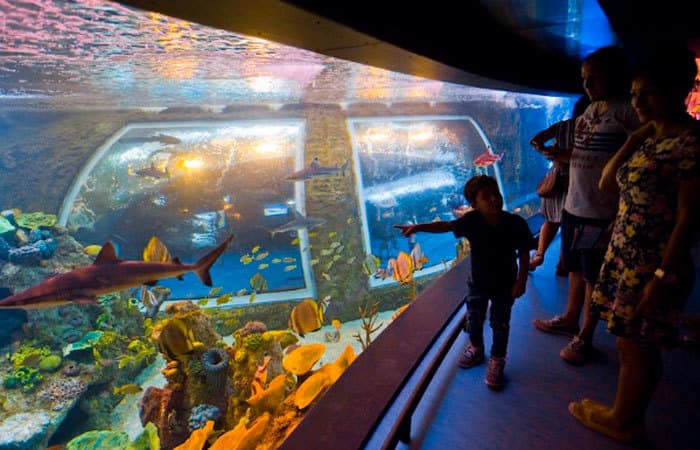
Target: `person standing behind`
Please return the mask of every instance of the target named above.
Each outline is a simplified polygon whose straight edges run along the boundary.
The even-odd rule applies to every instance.
[[[530,141],[530,145],[547,158],[553,161],[553,166],[549,171],[556,171],[558,190],[551,196],[541,198],[541,211],[545,219],[540,229],[538,244],[538,248],[529,263],[529,270],[533,271],[544,263],[544,254],[555,237],[560,225],[562,212],[567,192],[569,180],[569,163],[555,160],[557,153],[569,154],[573,148],[575,124],[576,119],[583,114],[590,101],[587,96],[582,96],[574,105],[572,118],[558,122],[536,134]],[[556,269],[557,276],[565,276],[569,273],[562,268],[561,251]],[[546,143],[551,140],[555,141],[547,147]]]
[[[502,388],[511,312],[514,300],[525,293],[528,269],[529,252],[534,246],[534,238],[526,222],[522,217],[503,211],[503,198],[494,178],[482,175],[471,178],[464,186],[464,195],[473,209],[454,221],[439,221],[406,225],[395,225],[405,237],[418,232],[440,233],[451,232],[458,238],[467,237],[471,246],[471,273],[468,281],[469,291],[465,299],[467,306],[467,324],[470,340],[459,361],[460,367],[469,368],[484,362],[483,324],[485,319],[489,299],[491,300],[490,325],[493,331],[493,342],[485,382],[489,388],[496,390]]]
[[[603,192],[597,187],[603,167],[627,139],[627,135],[638,127],[638,120],[628,101],[630,80],[624,52],[619,47],[602,47],[585,58],[581,70],[584,90],[592,102],[576,123],[574,148],[570,155],[557,155],[557,159],[570,162],[569,186],[562,215],[562,231],[561,248],[565,270],[569,270],[569,287],[566,309],[562,315],[547,320],[537,319],[532,323],[539,331],[573,336],[572,340],[560,351],[560,356],[566,361],[573,364],[584,364],[592,354],[592,339],[597,321],[589,313],[590,297],[600,269],[609,237],[608,230],[616,213],[618,197],[615,193]],[[579,319],[584,309],[583,327],[579,330]]]
[[[644,126],[637,131],[606,165],[599,188],[615,193],[620,192],[619,206],[612,236],[592,298],[592,312],[607,322],[608,331],[616,335],[620,363],[616,396],[612,407],[588,399],[569,404],[569,412],[586,426],[602,434],[621,441],[633,441],[643,438],[645,415],[662,373],[661,347],[676,345],[678,319],[694,283],[694,270],[690,250],[693,239],[697,235],[700,221],[700,125],[685,112],[684,100],[692,86],[696,70],[692,53],[682,49],[660,51],[639,71],[632,84],[632,104]]]

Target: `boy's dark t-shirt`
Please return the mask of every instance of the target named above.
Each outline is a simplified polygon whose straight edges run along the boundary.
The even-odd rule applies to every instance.
[[[495,225],[488,224],[482,214],[478,211],[470,211],[460,218],[453,221],[453,232],[456,238],[465,237],[469,240],[471,248],[471,283],[483,289],[511,289],[517,277],[517,259],[516,250],[527,252],[535,247],[535,240],[525,220],[520,216],[503,211],[500,222]]]

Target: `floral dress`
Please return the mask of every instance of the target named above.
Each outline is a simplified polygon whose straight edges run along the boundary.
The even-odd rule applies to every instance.
[[[652,315],[631,321],[634,310],[641,299],[643,289],[661,263],[666,247],[675,224],[680,180],[690,180],[700,177],[700,134],[697,129],[674,137],[654,139],[649,137],[625,164],[621,166],[616,174],[620,192],[619,206],[613,232],[592,298],[592,312],[607,322],[608,330],[614,334],[653,343],[670,343],[674,341],[678,316],[692,287],[693,279],[692,273],[680,274],[678,282],[668,287],[667,295],[659,309]]]

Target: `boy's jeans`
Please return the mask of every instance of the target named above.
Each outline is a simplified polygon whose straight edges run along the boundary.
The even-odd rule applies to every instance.
[[[472,345],[483,348],[483,326],[486,315],[489,299],[491,299],[491,304],[489,320],[493,333],[493,343],[491,349],[491,356],[505,358],[509,335],[509,326],[511,311],[514,301],[509,290],[485,291],[469,282],[469,292],[465,298],[467,309],[467,316],[465,329],[469,334]]]

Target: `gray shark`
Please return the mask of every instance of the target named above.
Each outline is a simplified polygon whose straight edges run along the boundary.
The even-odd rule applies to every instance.
[[[0,308],[27,309],[36,309],[69,303],[86,304],[96,304],[97,296],[143,285],[153,285],[160,279],[175,277],[180,279],[185,273],[194,272],[207,287],[212,285],[209,269],[224,251],[233,238],[232,235],[216,248],[193,264],[183,264],[176,258],[169,262],[156,262],[129,260],[121,260],[116,257],[115,249],[111,242],[105,244],[92,265],[78,268],[66,273],[54,276],[24,291],[0,301]]]
[[[346,160],[342,166],[320,166],[317,156],[308,167],[292,173],[287,176],[286,179],[292,181],[304,181],[319,177],[331,176],[341,174],[344,176],[350,160]]]
[[[304,216],[294,209],[294,219],[279,226],[269,231],[274,238],[274,234],[295,231],[301,229],[310,229],[325,224],[326,221],[323,219]]]

